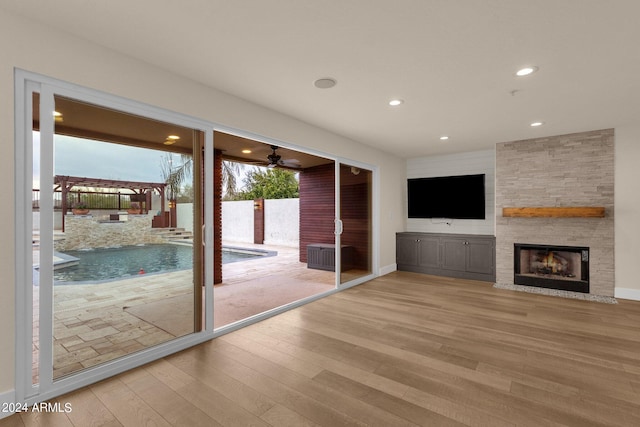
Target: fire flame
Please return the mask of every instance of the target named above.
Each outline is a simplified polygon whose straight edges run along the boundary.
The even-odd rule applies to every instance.
[[[554,254],[551,250],[543,259],[543,265],[548,268],[550,268],[552,273],[557,273],[558,271],[558,264],[555,260],[554,258]]]

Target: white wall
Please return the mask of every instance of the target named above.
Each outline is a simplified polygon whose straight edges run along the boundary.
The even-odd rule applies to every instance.
[[[176,203],[176,228],[183,228],[187,231],[194,233],[193,220],[193,203]],[[154,210],[152,214],[154,214],[158,211]],[[168,210],[168,203],[167,205],[166,205]]]
[[[416,178],[458,175],[485,174],[485,205],[486,220],[468,220],[456,219],[444,221],[440,219],[423,219],[407,218],[407,191],[405,182],[403,188],[404,200],[403,198],[404,215],[406,219],[406,230],[416,232],[431,232],[465,234],[476,234],[495,235],[495,150],[485,150],[448,155],[414,158],[407,160],[407,178]]]
[[[625,126],[617,127],[615,131],[615,204],[614,212],[615,218],[615,297],[640,300],[640,285],[638,263],[640,251],[640,192],[639,188],[640,178],[640,117],[639,122]]]
[[[224,242],[254,243],[254,211],[252,199],[246,201],[228,201],[222,202],[222,238]]]
[[[395,264],[395,233],[403,228],[401,190],[404,184],[405,168],[404,161],[391,155],[230,95],[223,91],[210,88],[124,55],[2,10],[0,14],[0,94],[0,151],[0,201],[0,235],[7,236],[6,244],[0,245],[0,269],[2,276],[0,283],[0,343],[0,365],[6,369],[0,369],[0,396],[14,388],[14,322],[15,258],[13,238],[15,227],[24,219],[16,218],[12,202],[15,198],[14,174],[15,170],[14,133],[14,67],[20,68],[163,108],[279,140],[291,144],[377,166],[380,174],[381,194],[384,209],[379,226],[380,236],[380,264],[383,268]],[[214,51],[205,54],[215,55]]]
[[[264,244],[297,247],[299,243],[299,199],[268,199],[264,201],[265,229]],[[253,201],[223,201],[222,206],[222,237],[225,242],[254,243],[254,214]]]
[[[299,247],[299,198],[289,199],[265,200],[265,231],[264,244]]]

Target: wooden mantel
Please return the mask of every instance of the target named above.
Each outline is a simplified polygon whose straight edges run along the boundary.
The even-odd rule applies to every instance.
[[[533,218],[537,217],[558,218],[576,217],[589,218],[605,218],[605,207],[503,207],[503,217],[510,217]]]

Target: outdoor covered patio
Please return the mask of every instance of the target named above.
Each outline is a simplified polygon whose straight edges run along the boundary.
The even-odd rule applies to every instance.
[[[62,231],[65,231],[65,219],[68,212],[73,210],[74,206],[80,204],[87,209],[99,210],[101,212],[124,211],[131,208],[132,203],[138,203],[141,213],[147,214],[153,208],[152,201],[152,194],[155,190],[159,196],[160,204],[157,217],[153,219],[154,227],[162,228],[171,226],[171,212],[165,212],[166,208],[165,191],[167,184],[163,183],[144,182],[124,180],[103,179],[99,178],[56,175],[54,179],[54,193],[60,193],[59,205],[62,215]],[[112,190],[126,190],[126,193],[116,192],[105,193],[98,191],[103,189]],[[95,191],[72,191],[78,187],[86,189],[91,188]],[[168,204],[173,210],[173,222],[175,227],[175,205]]]

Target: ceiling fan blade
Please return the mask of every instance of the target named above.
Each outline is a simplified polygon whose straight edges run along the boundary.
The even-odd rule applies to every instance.
[[[286,160],[282,160],[278,162],[279,165],[291,168],[299,168],[301,167],[300,162],[294,159],[288,159]]]

